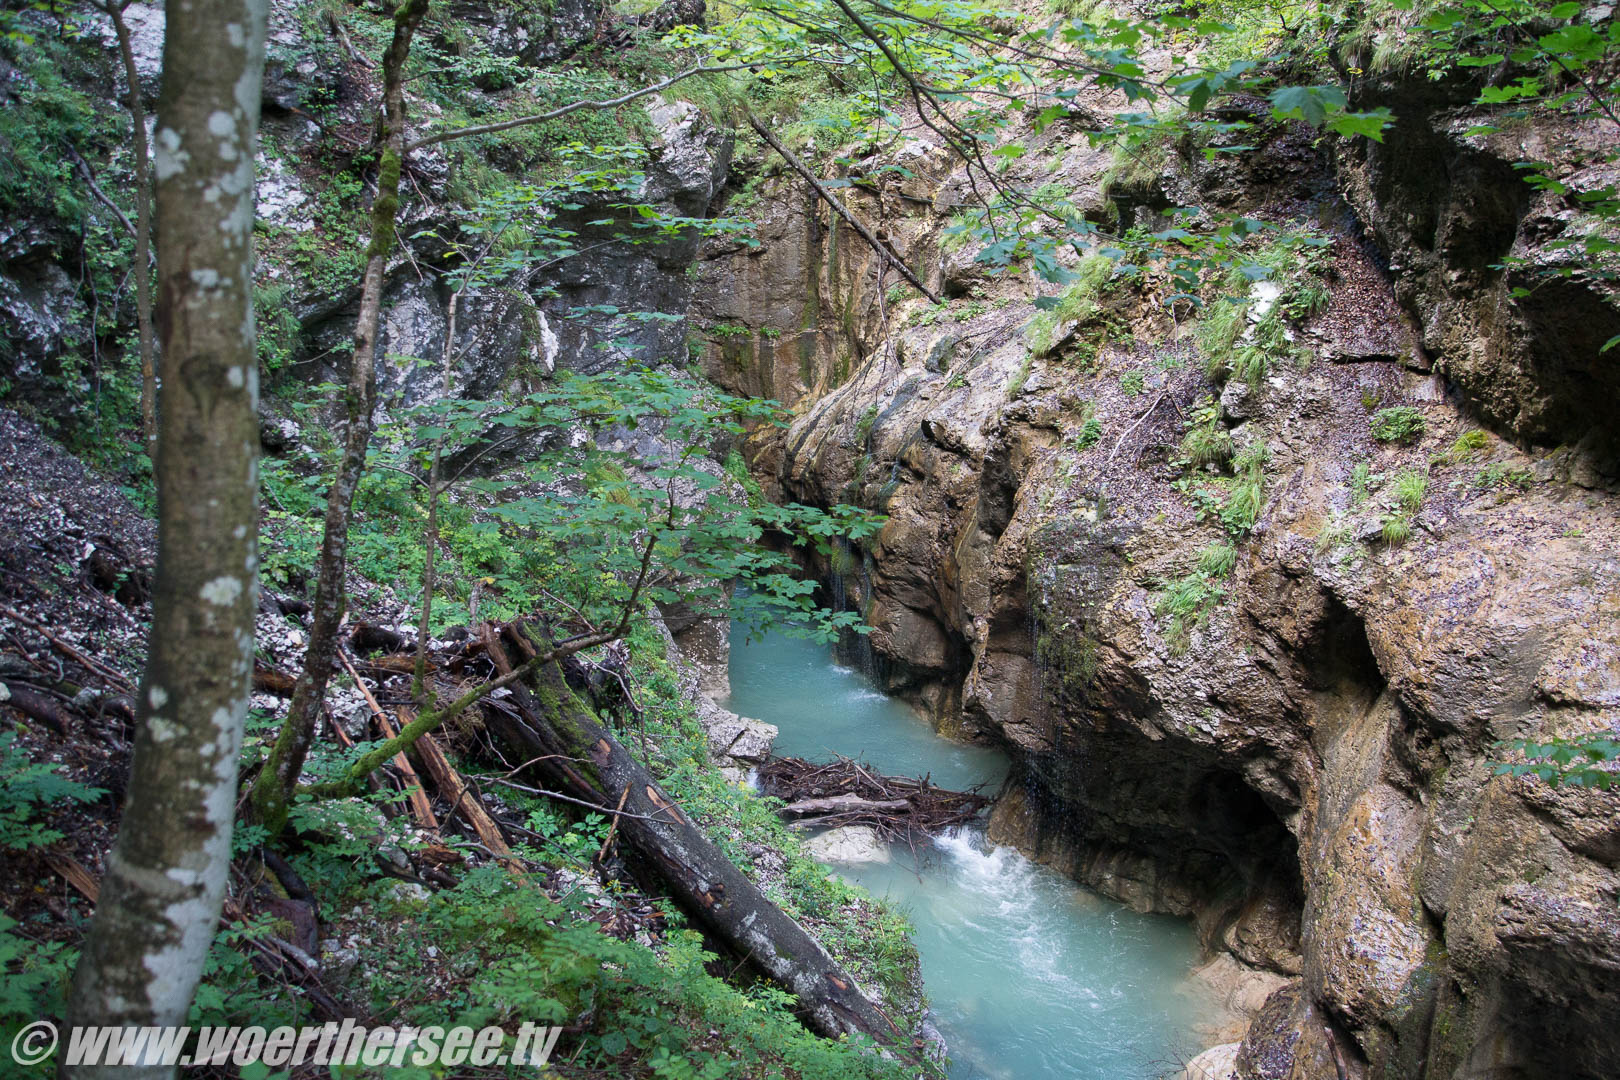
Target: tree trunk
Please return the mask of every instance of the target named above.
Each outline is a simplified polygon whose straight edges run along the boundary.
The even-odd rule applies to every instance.
[[[134,273],[141,379],[140,400],[144,445],[150,459],[155,462],[157,433],[155,339],[152,321],[152,301],[149,264],[151,241],[151,180],[145,111],[142,101],[138,70],[133,52],[130,33],[119,0],[107,0],[103,8],[112,21],[127,81],[126,103],[132,123],[132,146],[135,162],[135,184]]]
[[[353,498],[361,480],[372,435],[376,392],[375,363],[386,261],[394,246],[401,170],[405,147],[404,68],[414,33],[427,13],[430,0],[406,0],[395,10],[393,39],[383,58],[384,89],[378,143],[382,150],[377,195],[372,206],[370,236],[346,396],[347,420],[343,453],[327,502],[310,641],[286,719],[269,757],[253,787],[251,800],[254,816],[274,834],[280,831],[311,743],[337,653],[339,632],[345,608],[346,553]]]
[[[708,930],[800,999],[808,1026],[830,1038],[860,1032],[892,1047],[903,1048],[901,1033],[870,1001],[855,982],[800,925],[762,894],[659,788],[648,772],[601,726],[568,686],[555,662],[537,669],[534,693],[521,683],[512,685],[521,720],[499,709],[488,712],[485,725],[509,751],[565,794],[613,814],[619,805],[618,831],[665,882],[673,896]],[[499,666],[509,666],[497,642],[490,653]]]
[[[191,0],[183,18],[172,13],[167,25],[156,151],[156,219],[161,238],[158,303],[165,418],[157,446],[158,560],[153,592],[154,612],[126,810],[107,866],[97,908],[75,975],[68,1022],[77,1025],[183,1025],[219,918],[229,865],[238,755],[250,688],[257,589],[257,380],[251,298],[254,159],[268,0]],[[63,1068],[63,1076],[169,1077],[174,1069],[154,1066],[115,1069]]]

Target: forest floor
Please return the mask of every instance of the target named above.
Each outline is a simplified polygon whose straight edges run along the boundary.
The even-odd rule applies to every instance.
[[[553,802],[511,778],[518,774],[472,714],[439,734],[452,775],[471,790],[473,803],[451,799],[418,759],[414,801],[410,775],[389,767],[369,797],[300,806],[272,851],[256,826],[239,827],[226,913],[193,1009],[193,1024],[277,1024],[353,1017],[362,1023],[564,1024],[553,1064],[563,1076],[688,1075],[671,1065],[748,1077],[786,1066],[798,1075],[890,1075],[896,1065],[812,1036],[793,1019],[788,996],[755,980],[736,957],[721,958],[614,842],[609,815]],[[0,409],[0,776],[9,804],[0,810],[0,963],[12,990],[0,1027],[61,1014],[78,944],[87,928],[127,782],[156,548],[156,525],[120,485],[103,479],[20,415]],[[670,793],[771,899],[808,927],[900,1022],[915,1031],[924,1007],[907,920],[825,873],[766,801],[722,778],[691,708],[694,675],[666,655],[667,637],[642,624],[629,641],[623,673],[639,714],[612,700],[597,700]],[[389,712],[408,696],[411,612],[384,599],[355,614],[346,660],[358,677],[337,677],[310,770],[319,777],[380,736],[373,701]],[[301,661],[307,603],[267,592],[261,602],[258,664],[242,764],[246,775],[275,734],[289,677]],[[434,646],[440,685],[484,677],[476,635],[452,634]],[[575,668],[580,692],[590,692],[589,671]]]

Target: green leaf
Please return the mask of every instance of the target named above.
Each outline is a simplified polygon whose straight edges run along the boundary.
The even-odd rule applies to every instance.
[[[1310,86],[1282,87],[1272,92],[1269,98],[1275,119],[1300,119],[1319,129],[1325,123],[1330,111],[1343,108],[1347,102],[1345,95],[1337,86]]]
[[[1485,87],[1476,100],[1481,104],[1496,104],[1536,97],[1540,92],[1539,81],[1524,77],[1513,84],[1502,87]]]
[[[1328,127],[1337,134],[1347,138],[1360,136],[1368,138],[1376,142],[1382,142],[1384,130],[1393,124],[1392,112],[1387,108],[1380,108],[1369,112],[1342,112],[1332,116],[1328,122]]]

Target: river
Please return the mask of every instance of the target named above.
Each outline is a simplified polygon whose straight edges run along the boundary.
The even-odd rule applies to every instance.
[[[935,839],[917,865],[904,847],[890,851],[890,861],[832,868],[908,912],[914,923],[931,1018],[948,1044],[954,1080],[1133,1080],[1171,1075],[1201,1046],[1193,1031],[1204,1004],[1185,979],[1199,958],[1194,929],[1184,920],[1140,914],[1096,895],[1007,848],[990,848],[976,829]],[[863,759],[891,776],[931,774],[936,784],[958,789],[984,782],[993,794],[1009,767],[1002,753],[941,739],[914,709],[876,690],[859,672],[836,665],[826,647],[777,633],[749,644],[738,632],[732,640],[730,709],[778,725],[777,754],[827,761],[834,752]]]

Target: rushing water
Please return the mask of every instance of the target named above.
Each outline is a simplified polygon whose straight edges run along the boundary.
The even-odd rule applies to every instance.
[[[1202,1003],[1184,982],[1198,955],[1193,928],[1180,920],[1142,915],[1093,894],[1006,848],[991,849],[971,830],[938,839],[915,865],[908,850],[894,850],[889,862],[837,868],[840,873],[908,910],[913,920],[934,1022],[950,1047],[952,1078],[1030,1080],[1131,1080],[1176,1072],[1168,1062],[1199,1047],[1192,1031]],[[731,662],[732,710],[779,725],[776,753],[825,760],[834,752],[863,758],[887,774],[931,774],[941,786],[998,785],[1008,766],[1000,753],[942,740],[914,710],[874,689],[859,673],[834,665],[826,648],[777,634],[750,644],[734,634]]]

